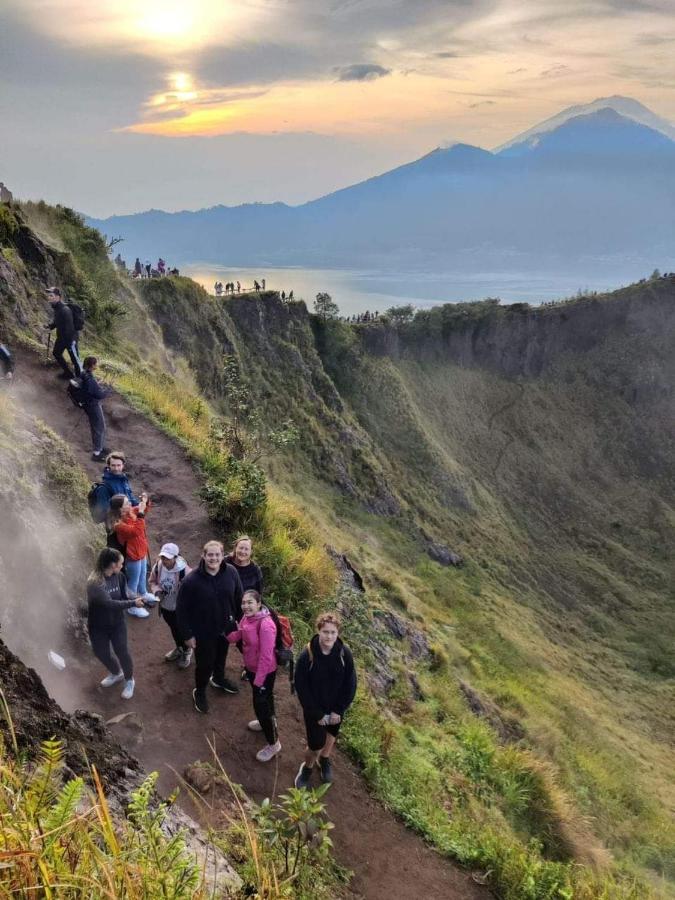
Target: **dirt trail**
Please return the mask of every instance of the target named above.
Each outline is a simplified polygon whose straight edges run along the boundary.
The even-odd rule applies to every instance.
[[[142,720],[141,738],[128,746],[147,769],[160,771],[160,788],[167,794],[177,783],[176,773],[197,759],[209,759],[206,737],[214,737],[225,771],[257,801],[291,786],[303,752],[304,732],[296,699],[290,695],[287,679],[281,677],[277,691],[282,754],[271,765],[258,764],[253,755],[261,745],[260,736],[247,731],[246,723],[252,716],[250,693],[246,684],[237,696],[210,694],[211,711],[208,717],[196,714],[190,701],[195,668],[182,672],[162,660],[172,643],[165,623],[155,613],[143,621],[129,617],[128,625],[137,686],[134,698],[126,704],[115,689],[107,692],[97,686],[103,671],[88,649],[83,647],[79,659],[69,659],[66,673],[42,672],[48,690],[68,712],[83,707],[106,717],[133,710]],[[327,810],[335,826],[333,837],[338,861],[356,873],[350,885],[355,895],[377,900],[396,898],[485,898],[491,895],[465,872],[439,856],[373,798],[352,763],[341,753],[335,763],[336,782],[327,795]],[[180,448],[116,395],[105,401],[109,447],[125,449],[133,489],[147,489],[155,503],[147,518],[153,556],[165,540],[176,540],[189,563],[196,564],[202,542],[216,534],[196,496],[198,485],[194,470]],[[16,396],[70,444],[92,480],[101,474],[101,465],[91,461],[89,431],[85,417],[66,400],[64,382],[34,354],[19,353]],[[228,662],[229,676],[236,680],[241,669],[239,652],[232,651]]]

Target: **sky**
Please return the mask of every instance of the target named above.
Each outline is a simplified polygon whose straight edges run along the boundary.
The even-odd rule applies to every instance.
[[[675,4],[670,0],[190,0],[0,0],[0,177],[19,197],[59,202],[96,217],[155,208],[173,210],[256,201],[300,203],[416,158],[437,147],[461,140],[490,149],[569,105],[615,94],[633,96],[667,119],[675,120]]]

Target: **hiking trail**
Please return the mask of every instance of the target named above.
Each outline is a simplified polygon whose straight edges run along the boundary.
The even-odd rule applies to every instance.
[[[241,655],[232,648],[228,658],[228,676],[242,686],[236,697],[209,690],[210,714],[202,717],[193,709],[194,664],[184,672],[165,662],[162,656],[173,644],[167,627],[154,610],[148,619],[128,618],[129,643],[135,666],[136,690],[132,701],[122,701],[116,688],[106,691],[98,686],[104,671],[87,644],[71,644],[65,672],[57,672],[46,663],[40,673],[49,692],[68,713],[82,707],[108,718],[133,711],[143,726],[127,743],[122,732],[114,734],[140,761],[147,771],[159,771],[158,788],[166,795],[172,791],[187,764],[211,758],[206,739],[215,739],[218,755],[229,777],[257,801],[290,788],[304,753],[304,728],[299,702],[291,696],[287,678],[281,675],[275,692],[283,752],[270,764],[257,763],[253,753],[262,746],[260,736],[248,731],[246,725],[253,715],[249,686],[239,682]],[[430,849],[423,840],[374,799],[357,769],[342,752],[335,755],[335,782],[325,798],[328,815],[335,826],[332,837],[338,862],[355,872],[349,888],[354,896],[375,900],[434,898],[438,900],[475,900],[492,896],[471,875]],[[204,540],[220,536],[198,498],[199,483],[194,469],[181,448],[116,393],[104,402],[108,448],[125,450],[129,477],[136,494],[145,488],[154,502],[146,521],[153,560],[163,542],[174,540],[191,566],[197,564]],[[11,393],[66,441],[93,482],[101,476],[102,465],[91,460],[90,432],[85,415],[70,404],[56,370],[36,354],[17,351],[17,377]],[[183,786],[179,799],[189,813],[204,820],[204,813],[196,809]],[[87,573],[81,572],[82,595]]]

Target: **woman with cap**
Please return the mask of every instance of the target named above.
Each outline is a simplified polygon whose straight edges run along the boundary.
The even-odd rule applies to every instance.
[[[192,570],[180,554],[178,544],[169,542],[163,545],[157,559],[152,568],[149,579],[149,589],[159,601],[159,614],[166,621],[176,646],[164,655],[164,659],[168,662],[177,661],[178,668],[187,669],[191,663],[193,652],[185,643],[178,628],[176,607],[179,588],[184,578]]]

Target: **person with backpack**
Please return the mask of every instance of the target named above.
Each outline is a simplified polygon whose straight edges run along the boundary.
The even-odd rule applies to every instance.
[[[269,610],[263,606],[260,592],[253,590],[246,590],[241,601],[243,616],[237,629],[226,636],[229,643],[242,642],[242,650],[247,679],[252,686],[253,698],[253,707],[256,718],[248,723],[249,730],[263,733],[268,744],[255,754],[259,762],[268,762],[281,751],[281,744],[278,738],[273,693],[277,670],[276,650],[277,636],[277,626]]]
[[[332,783],[332,770],[330,758],[346,711],[355,697],[357,682],[355,666],[351,652],[340,638],[341,621],[337,613],[327,612],[319,615],[316,621],[316,634],[299,655],[295,670],[295,688],[304,713],[307,742],[307,751],[294,782],[296,788],[309,788],[317,761],[322,783]]]
[[[229,645],[226,635],[237,628],[237,623],[242,617],[241,599],[243,593],[240,580],[235,568],[225,562],[223,544],[213,539],[204,545],[199,566],[183,579],[177,598],[177,616],[179,632],[183,637],[188,648],[195,650],[196,669],[195,674],[195,687],[192,695],[195,708],[199,713],[207,713],[209,709],[206,688],[208,684],[227,693],[238,693],[238,686],[225,677],[225,667]]]
[[[13,357],[11,352],[7,346],[0,343],[0,364],[2,368],[3,377],[8,381],[12,381],[15,366]]]
[[[180,554],[178,545],[170,542],[163,545],[158,557],[151,570],[149,578],[149,589],[159,601],[159,615],[163,617],[169,628],[176,646],[164,656],[165,661],[170,662],[177,661],[178,668],[187,669],[192,661],[193,650],[186,645],[179,630],[176,610],[177,598],[181,583],[191,569]]]
[[[124,575],[122,569],[124,561],[121,553],[111,548],[104,548],[99,554],[93,571],[89,577],[87,585],[88,619],[88,631],[93,652],[110,672],[100,683],[105,689],[124,680],[124,687],[121,695],[123,699],[131,699],[134,693],[133,662],[128,649],[126,623],[122,611],[143,606],[143,598],[129,599]]]
[[[138,506],[139,500],[133,493],[125,468],[126,461],[125,454],[119,449],[108,453],[105,459],[106,463],[101,480],[92,484],[87,497],[90,514],[93,521],[99,523],[105,523],[110,507],[111,498],[117,494],[122,494],[127,496],[132,506]]]
[[[104,447],[105,432],[106,428],[101,401],[110,395],[112,389],[103,387],[95,380],[94,373],[98,365],[98,358],[91,356],[84,358],[79,390],[81,391],[82,407],[89,421],[93,445],[92,460],[102,462],[109,451]]]
[[[51,287],[46,290],[52,309],[52,320],[47,327],[50,330],[56,329],[56,338],[53,350],[54,357],[63,370],[59,377],[70,380],[81,375],[82,367],[78,356],[77,345],[77,332],[71,307],[63,302],[60,289],[56,287]],[[73,370],[68,365],[64,358],[66,350],[70,358]]]
[[[124,546],[125,570],[129,589],[134,595],[143,597],[146,602],[152,604],[156,603],[156,597],[147,590],[147,561],[149,550],[146,532],[145,515],[149,501],[146,493],[142,493],[137,506],[132,506],[127,496],[118,494],[111,498],[108,520],[108,532],[112,531],[120,545]],[[128,609],[129,614],[142,618],[149,617],[148,609],[137,607]]]

